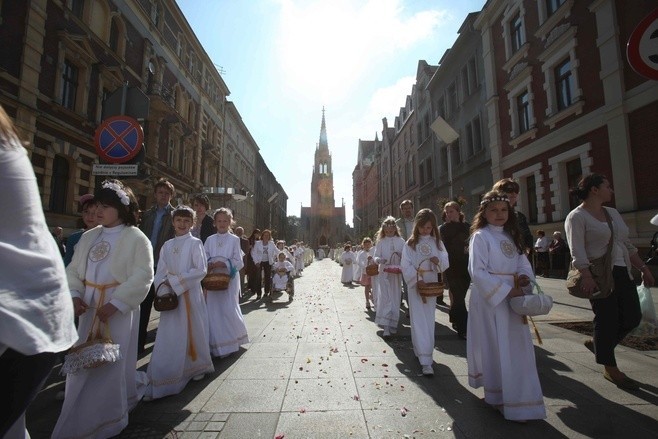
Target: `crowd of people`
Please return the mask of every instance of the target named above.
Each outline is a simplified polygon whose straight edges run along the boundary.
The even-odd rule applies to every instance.
[[[551,267],[562,270],[570,253],[572,267],[579,270],[583,278],[582,289],[594,312],[594,336],[583,343],[595,354],[595,360],[604,367],[603,377],[621,388],[635,391],[640,385],[618,369],[614,354],[615,346],[640,323],[641,313],[632,268],[639,269],[644,285],[654,285],[652,274],[628,238],[628,229],[617,210],[601,205],[612,200],[612,189],[606,177],[599,174],[584,176],[572,193],[583,202],[569,214],[565,222],[566,242],[559,231],[554,231],[552,241],[540,229],[534,242],[525,216],[514,207],[518,198],[519,184],[511,179],[500,180],[482,197],[472,224],[466,222],[459,203],[451,200],[442,206],[442,224],[438,226],[436,215],[429,209],[421,209],[413,217],[413,203],[406,199],[400,206],[402,218],[385,217],[373,239],[366,237],[353,249],[351,242],[336,250],[334,259],[342,264],[341,279],[343,285],[352,286],[354,282],[363,286],[366,310],[371,313],[374,304],[374,321],[381,329],[382,338],[389,340],[398,330],[401,308],[405,300],[410,322],[412,346],[424,376],[432,376],[436,305],[442,300],[444,287],[449,290],[450,303],[449,320],[458,337],[466,340],[469,382],[473,388],[483,387],[485,401],[501,412],[506,419],[519,422],[545,418],[546,414],[527,317],[517,314],[508,303],[513,298],[532,294],[536,276],[548,277]],[[590,269],[593,260],[601,257],[607,250],[612,252],[610,267],[612,288],[603,291]],[[466,297],[469,287],[471,292],[467,312]]]
[[[129,411],[139,403],[179,393],[192,380],[201,380],[214,371],[213,357],[226,358],[250,340],[240,307],[240,296],[268,300],[285,291],[294,300],[294,278],[300,276],[314,254],[301,242],[274,241],[271,230],[254,230],[248,238],[235,224],[230,208],[211,210],[208,198],[200,194],[191,200],[192,207],[170,205],[176,188],[162,178],[154,187],[155,205],[141,214],[133,191],[119,180],[105,180],[95,194],[80,197],[83,229],[69,237],[68,248],[58,227],[51,236],[47,226],[33,169],[9,117],[0,106],[0,182],[8,194],[0,203],[20,215],[21,221],[9,222],[0,233],[0,271],[3,281],[0,294],[0,393],[4,396],[0,419],[0,437],[25,437],[24,412],[64,354],[63,372],[67,373],[62,409],[51,437],[113,437],[127,427]],[[623,389],[636,390],[640,385],[617,367],[614,348],[642,319],[632,268],[639,270],[643,284],[653,286],[653,276],[629,238],[629,229],[616,209],[602,205],[612,200],[613,190],[605,175],[589,174],[571,192],[583,202],[565,218],[566,243],[557,231],[550,243],[542,230],[534,244],[525,216],[515,209],[519,184],[504,178],[482,197],[471,225],[465,221],[458,202],[443,205],[441,226],[432,210],[424,208],[413,214],[413,203],[407,200],[401,204],[402,218],[386,217],[373,239],[365,237],[354,252],[350,243],[331,255],[342,260],[341,282],[349,286],[356,280],[364,289],[365,306],[386,339],[394,338],[399,326],[401,301],[405,300],[410,319],[413,350],[424,375],[432,377],[436,307],[448,287],[450,297],[450,321],[457,335],[466,340],[469,385],[484,389],[484,400],[509,420],[521,422],[547,417],[527,320],[508,305],[510,299],[532,293],[535,273],[528,257],[531,252],[571,254],[571,266],[580,272],[582,293],[589,299],[594,315],[594,336],[584,343],[604,369],[602,377]],[[146,349],[150,313],[154,303],[161,308],[151,359],[145,372],[137,370],[137,356]],[[609,258],[609,280],[594,275],[592,264],[603,257]],[[545,255],[536,270],[546,274]],[[465,298],[470,287],[468,312]]]

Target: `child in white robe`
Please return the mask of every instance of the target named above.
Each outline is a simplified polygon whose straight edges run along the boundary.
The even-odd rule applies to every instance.
[[[375,305],[375,301],[372,294],[372,277],[367,274],[366,269],[368,265],[374,265],[374,249],[372,246],[372,240],[367,237],[362,240],[362,251],[357,256],[357,263],[360,269],[361,274],[359,282],[364,288],[364,292],[366,308],[369,312],[371,308],[370,302],[372,301]]]
[[[411,334],[413,348],[421,366],[423,375],[432,377],[433,373],[432,365],[435,341],[436,305],[437,297],[427,297],[423,298],[419,295],[418,286],[428,282],[436,282],[449,265],[448,253],[440,239],[436,217],[430,209],[422,209],[415,215],[413,230],[410,238],[403,248],[401,265],[408,290],[408,301],[410,314]]]
[[[162,295],[164,291],[175,293],[178,297],[178,305],[176,309],[161,312],[154,348],[147,371],[149,382],[144,399],[145,401],[180,393],[191,379],[196,381],[202,379],[206,373],[214,372],[208,340],[208,313],[200,282],[206,274],[207,266],[205,251],[201,240],[192,236],[190,229],[194,223],[195,211],[187,206],[180,206],[172,211],[172,221],[176,237],[165,242],[161,250],[154,283],[157,287],[156,295]]]
[[[295,259],[293,254],[289,249],[285,247],[285,241],[281,240],[279,240],[276,244],[276,257],[278,261],[278,253],[283,252],[285,256],[285,259],[292,264],[295,264],[294,263],[294,259]],[[296,274],[295,270],[294,265],[293,266],[292,275],[295,276]]]
[[[474,388],[484,387],[485,402],[499,409],[506,419],[517,421],[547,418],[536,365],[533,343],[529,328],[523,317],[513,312],[508,303],[511,297],[521,296],[531,289],[530,279],[534,279],[532,268],[524,252],[524,246],[514,213],[506,194],[490,191],[483,198],[473,222],[469,250],[469,272],[473,280],[469,304],[467,350],[469,385]],[[519,280],[516,286],[514,280],[515,274]]]
[[[214,218],[217,233],[207,238],[204,247],[209,261],[208,266],[209,274],[213,270],[221,270],[231,276],[228,288],[220,291],[208,290],[206,297],[209,321],[209,339],[211,355],[223,357],[239,350],[240,346],[249,342],[247,330],[239,304],[240,278],[236,275],[243,266],[243,253],[240,246],[240,238],[228,231],[234,219],[231,210],[227,208],[220,208],[215,211]]]
[[[284,252],[280,252],[278,255],[278,260],[274,264],[272,269],[273,273],[273,291],[287,291],[289,296],[289,301],[293,300],[294,291],[293,282],[293,276],[292,274],[294,269],[292,264],[288,261]]]
[[[60,415],[51,438],[83,437],[106,438],[118,435],[128,424],[128,414],[136,405],[143,395],[146,387],[146,373],[136,371],[139,317],[139,306],[147,294],[153,278],[153,253],[150,241],[136,226],[138,205],[132,191],[117,180],[109,180],[102,183],[102,187],[96,194],[98,226],[84,233],[78,243],[72,260],[66,270],[75,313],[79,318],[77,345],[84,343],[90,334],[107,331],[114,343],[119,345],[121,358],[96,368],[82,369],[78,372],[67,376],[64,401]]]
[[[405,241],[400,235],[394,216],[388,216],[383,222],[377,234],[377,241],[374,254],[374,260],[379,266],[379,273],[377,277],[377,298],[375,323],[383,329],[383,338],[387,339],[397,332],[399,319],[402,288],[402,278],[400,266],[400,259]]]
[[[341,281],[345,286],[351,286],[353,279],[353,265],[356,259],[354,254],[351,250],[351,245],[347,244],[344,246],[344,250],[340,257],[340,260],[342,264]]]

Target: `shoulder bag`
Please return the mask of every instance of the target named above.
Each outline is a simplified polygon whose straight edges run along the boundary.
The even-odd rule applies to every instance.
[[[582,284],[582,273],[571,264],[567,277],[566,284],[569,294],[576,297],[588,299],[600,299],[608,297],[614,289],[614,282],[612,276],[611,258],[612,248],[614,241],[614,232],[610,215],[604,207],[604,213],[609,227],[611,231],[611,235],[605,255],[595,259],[591,259],[589,269],[597,286],[598,290],[590,295],[583,292],[581,288]]]

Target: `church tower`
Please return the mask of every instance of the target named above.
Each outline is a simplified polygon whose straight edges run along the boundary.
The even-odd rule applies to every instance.
[[[328,144],[324,107],[323,107],[319,143],[316,144],[311,185],[311,207],[301,207],[301,222],[302,234],[301,239],[315,249],[321,246],[328,246],[333,247],[345,239],[345,206],[335,207],[332,160]]]

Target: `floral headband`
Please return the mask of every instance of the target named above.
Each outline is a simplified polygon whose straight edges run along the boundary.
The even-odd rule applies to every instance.
[[[505,195],[494,195],[483,199],[480,203],[481,206],[484,206],[492,202],[502,201],[510,203],[509,202],[509,198]]]
[[[121,203],[126,206],[130,206],[130,200],[127,194],[123,188],[117,183],[110,181],[105,181],[101,184],[103,189],[109,189],[115,192],[119,198]]]

